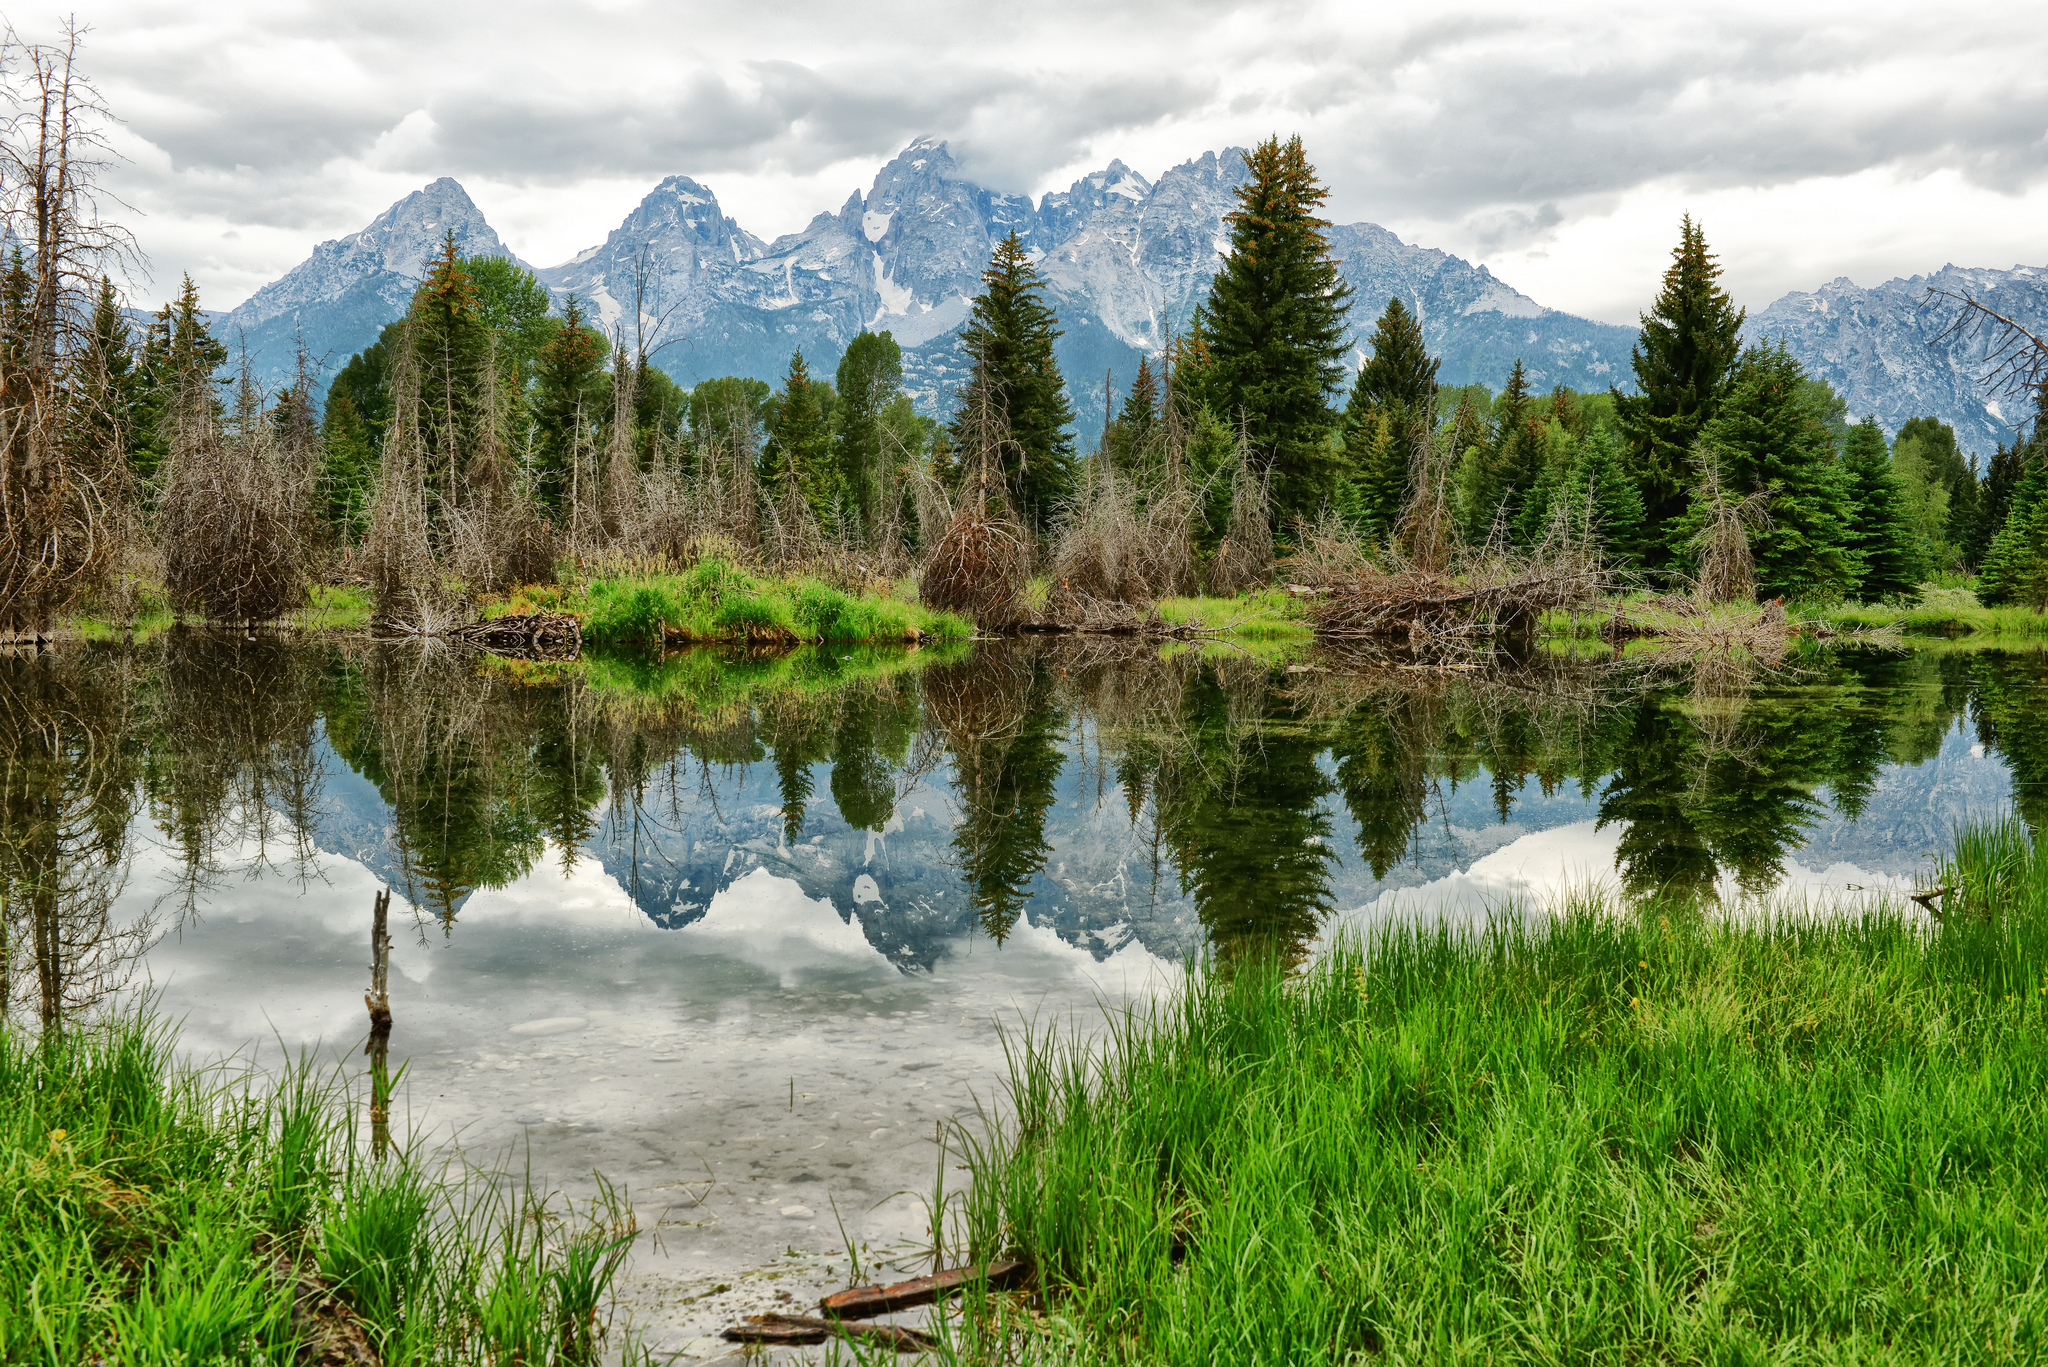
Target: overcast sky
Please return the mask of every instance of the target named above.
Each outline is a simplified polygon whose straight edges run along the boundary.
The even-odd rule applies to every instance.
[[[369,0],[81,1],[88,71],[123,124],[114,139],[128,161],[113,174],[151,266],[139,301],[154,302],[190,270],[207,305],[225,308],[437,175],[458,177],[515,253],[551,265],[600,240],[662,175],[685,172],[709,184],[729,214],[766,239],[837,207],[912,137],[936,134],[983,184],[1039,194],[1119,157],[1149,177],[1205,150],[1298,131],[1332,190],[1330,211],[1481,262],[1542,304],[1629,323],[1652,295],[1682,211],[1701,217],[1737,299],[1753,307],[1843,274],[1865,285],[1942,266],[2048,263],[2048,37],[2019,5],[1712,5],[1388,6],[1354,3],[897,3]],[[54,23],[16,10],[10,17],[24,38],[47,37]]]

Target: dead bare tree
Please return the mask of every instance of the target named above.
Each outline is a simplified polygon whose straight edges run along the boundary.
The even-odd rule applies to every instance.
[[[1985,369],[1980,382],[1993,395],[2028,398],[2040,395],[2048,384],[2048,338],[1967,292],[1950,291],[1929,287],[1928,297],[1946,299],[1958,307],[1937,336],[1936,341],[1974,341],[1980,345]]]
[[[10,27],[0,39],[0,84],[10,110],[0,125],[0,213],[15,244],[0,345],[0,632],[39,631],[105,578],[112,563],[122,473],[105,449],[79,450],[68,440],[76,406],[90,401],[91,387],[74,383],[97,283],[108,271],[122,273],[138,259],[130,233],[102,216],[102,177],[113,159],[104,129],[113,120],[96,90],[76,67],[85,30],[69,21],[56,44],[25,43]]]
[[[307,597],[313,481],[305,467],[306,449],[289,450],[266,415],[245,354],[232,426],[224,432],[214,410],[210,376],[188,375],[176,397],[165,491],[157,519],[165,554],[166,587],[177,606],[219,622],[250,623],[272,620],[303,605]]]
[[[965,479],[943,534],[931,546],[920,571],[920,598],[930,607],[968,613],[983,630],[1014,625],[1023,614],[1023,598],[1032,565],[1031,535],[1011,516],[1003,493],[1002,454],[1015,443],[1002,416],[994,407],[987,386],[978,386],[979,400],[970,411]]]
[[[1719,460],[1704,444],[1696,448],[1695,459],[1701,479],[1693,494],[1694,505],[1704,510],[1705,522],[1689,543],[1701,553],[1696,587],[1699,598],[1708,603],[1753,602],[1757,583],[1749,539],[1751,530],[1770,525],[1768,489],[1737,498],[1724,485]]]

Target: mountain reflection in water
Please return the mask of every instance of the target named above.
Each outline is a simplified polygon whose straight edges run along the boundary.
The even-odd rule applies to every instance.
[[[704,917],[715,894],[759,868],[793,879],[900,969],[930,968],[972,926],[1000,945],[1022,916],[1102,955],[1135,938],[1166,959],[1207,947],[1225,960],[1254,947],[1298,955],[1336,910],[1464,868],[1509,837],[1590,820],[1618,835],[1617,880],[1631,891],[1767,890],[1784,877],[1789,856],[1819,841],[1859,868],[1906,875],[1964,813],[2011,801],[2037,826],[2048,810],[2048,656],[1986,652],[1840,655],[1769,686],[1710,688],[1564,659],[1447,675],[1322,661],[1292,670],[1242,655],[1063,640],[932,650],[817,649],[770,657],[696,652],[655,662],[514,663],[448,651],[173,632],[149,644],[80,646],[0,657],[5,914],[0,997],[10,1011],[52,1020],[118,988],[153,933],[202,911],[218,880],[257,871],[310,884],[321,852],[355,859],[400,889],[430,930],[454,936],[470,895],[523,877],[545,858],[598,861],[657,927],[682,928]],[[163,846],[175,874],[151,921],[113,915],[137,839]]]

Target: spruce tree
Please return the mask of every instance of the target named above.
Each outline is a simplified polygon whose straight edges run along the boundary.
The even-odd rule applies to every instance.
[[[428,479],[451,493],[474,442],[480,416],[484,374],[490,347],[490,332],[482,319],[477,289],[456,250],[452,229],[413,300],[410,311],[410,335],[419,376],[421,437],[426,450]]]
[[[1149,356],[1141,356],[1138,371],[1114,420],[1108,425],[1102,450],[1113,467],[1122,470],[1134,470],[1146,462],[1152,438],[1161,413],[1160,387]]]
[[[1780,346],[1749,348],[1714,418],[1702,429],[1702,439],[1714,450],[1731,491],[1739,497],[1768,489],[1770,523],[1751,532],[1751,546],[1761,595],[1822,598],[1850,590],[1857,579],[1845,543],[1846,492],[1829,431],[1816,416],[1804,390],[1804,368]],[[1675,530],[1687,540],[1699,524],[1695,514]],[[1646,513],[1654,529],[1657,519],[1646,498]]]
[[[1675,535],[1696,477],[1692,462],[1692,446],[1716,413],[1742,355],[1741,331],[1746,315],[1719,285],[1720,267],[1707,248],[1702,229],[1687,216],[1682,221],[1681,238],[1652,311],[1641,316],[1641,337],[1631,356],[1638,393],[1612,392],[1618,421],[1639,479],[1649,527],[1669,529]],[[1651,563],[1658,568],[1670,564],[1682,542],[1664,539],[1650,546]]]
[[[1045,531],[1072,485],[1074,458],[1071,405],[1053,351],[1060,332],[1054,312],[1042,299],[1043,283],[1014,230],[995,248],[959,343],[973,369],[953,425],[956,444],[969,448],[984,409],[1003,425],[1008,437],[1001,450],[1002,476],[1024,519],[1034,529]]]
[[[1546,440],[1542,424],[1537,421],[1522,360],[1517,358],[1506,387],[1496,402],[1496,430],[1488,462],[1490,473],[1486,488],[1490,508],[1486,516],[1489,530],[1497,518],[1517,543],[1525,544],[1532,539],[1530,523],[1540,523],[1542,507],[1536,496],[1545,471]]]
[[[1399,297],[1393,297],[1376,324],[1370,343],[1372,351],[1355,379],[1342,423],[1346,477],[1355,488],[1362,530],[1374,540],[1387,540],[1406,503],[1410,486],[1412,451],[1417,430],[1427,433],[1435,427],[1436,377],[1440,361],[1429,355],[1418,323]]]
[[[91,468],[102,468],[100,461],[123,466],[131,462],[142,380],[131,343],[131,328],[110,278],[103,275],[81,354],[80,409],[72,432]]]
[[[1959,448],[1953,429],[1935,417],[1927,416],[1910,418],[1901,426],[1894,445],[1895,460],[1900,448],[1913,447],[1933,478],[1948,494],[1943,536],[1949,549],[1969,563],[1973,563],[1972,547],[1979,553],[1988,535],[1981,531],[1981,494],[1974,464]]]
[[[812,379],[800,350],[793,355],[781,392],[776,397],[766,460],[769,477],[786,490],[791,486],[822,522],[830,517],[841,487],[832,459],[830,432],[821,385]]]
[[[537,357],[533,407],[538,493],[544,505],[554,512],[567,512],[573,481],[572,465],[581,444],[593,440],[597,423],[605,415],[605,365],[609,349],[604,337],[587,324],[580,302],[572,295],[565,302],[561,326]]]
[[[1845,549],[1858,582],[1855,589],[1866,602],[1911,593],[1921,581],[1927,568],[1924,550],[1918,544],[1906,517],[1906,492],[1894,472],[1884,436],[1871,417],[1851,428],[1843,448],[1842,466],[1847,487]]]
[[[1638,563],[1642,551],[1644,514],[1639,491],[1625,465],[1623,449],[1611,432],[1596,431],[1579,444],[1576,457],[1557,483],[1549,505],[1554,512],[1561,511],[1569,526],[1589,534],[1607,564],[1624,568]]]
[[[901,350],[890,332],[874,333],[863,330],[849,343],[836,371],[837,404],[834,411],[833,452],[837,478],[862,529],[873,529],[879,517],[885,455],[882,414],[899,394],[903,375]]]
[[[1979,577],[1979,595],[1986,604],[2028,606],[2040,610],[2048,607],[2048,462],[2039,451],[2031,451],[2011,494],[2004,524],[1989,543]]]
[[[144,335],[136,407],[136,427],[131,446],[131,465],[147,491],[160,483],[169,448],[169,420],[195,387],[207,387],[212,396],[208,402],[217,416],[223,411],[214,377],[228,359],[228,348],[211,334],[203,314],[196,286],[188,274],[183,278],[178,295],[155,314]]]
[[[322,469],[318,507],[325,529],[342,545],[354,544],[366,532],[376,466],[376,449],[372,432],[356,407],[353,390],[331,385],[321,425]]]
[[[1327,197],[1296,136],[1284,144],[1274,136],[1245,157],[1250,178],[1236,190],[1237,208],[1226,217],[1231,249],[1212,283],[1205,310],[1206,398],[1219,417],[1234,426],[1241,423],[1258,458],[1270,471],[1273,502],[1281,525],[1313,514],[1332,492],[1335,472],[1331,436],[1336,423],[1330,400],[1342,378],[1350,288],[1342,278],[1316,211]]]

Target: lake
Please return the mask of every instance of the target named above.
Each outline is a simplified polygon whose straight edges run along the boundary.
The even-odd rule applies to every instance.
[[[1463,670],[1071,636],[914,649],[813,648],[782,655],[692,651],[658,660],[511,661],[436,648],[175,631],[145,644],[76,646],[0,657],[7,914],[5,1008],[22,1020],[88,1013],[152,992],[199,1060],[309,1052],[361,1084],[372,896],[392,888],[392,1063],[406,1062],[396,1114],[422,1141],[586,1195],[593,1170],[627,1185],[645,1231],[627,1282],[634,1312],[669,1349],[721,1351],[709,1336],[739,1313],[845,1284],[849,1240],[866,1262],[912,1268],[959,1173],[946,1134],[1000,1101],[1006,1047],[1028,1031],[1098,1029],[1103,1012],[1170,990],[1193,958],[1311,954],[1331,937],[1387,917],[1532,914],[1569,887],[1840,904],[1914,884],[1958,821],[2015,807],[2037,826],[2048,814],[2048,655],[1984,650],[1845,651],[1756,679],[1548,655]]]

